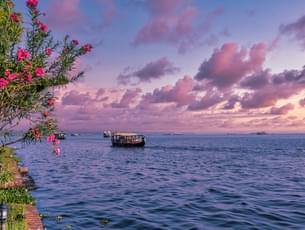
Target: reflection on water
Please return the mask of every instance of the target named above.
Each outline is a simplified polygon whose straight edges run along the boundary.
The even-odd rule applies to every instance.
[[[30,169],[30,173],[36,181],[38,189],[32,193],[37,198],[39,211],[46,216],[44,223],[47,229],[194,229],[220,229],[225,228],[248,229],[255,227],[259,229],[305,229],[305,136],[298,135],[236,136],[181,135],[177,136],[148,135],[148,145],[144,148],[111,148],[109,139],[104,139],[99,135],[88,134],[69,138],[62,142],[62,156],[58,158],[53,155],[48,144],[40,144],[28,146],[18,151],[24,162]]]

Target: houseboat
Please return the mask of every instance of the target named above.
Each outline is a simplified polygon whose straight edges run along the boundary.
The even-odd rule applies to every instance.
[[[145,136],[140,134],[134,133],[118,132],[114,132],[116,133],[112,133],[111,139],[112,143],[112,146],[119,147],[143,147],[145,144]]]
[[[56,133],[54,134],[56,138],[57,139],[62,140],[66,139],[66,137],[65,133],[61,132]]]
[[[104,138],[106,138],[111,137],[111,133],[112,134],[110,130],[105,130],[103,133]]]

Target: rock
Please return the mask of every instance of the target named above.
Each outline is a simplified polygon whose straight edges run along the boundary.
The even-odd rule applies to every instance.
[[[27,167],[19,167],[19,172],[23,175],[28,174],[29,170]]]

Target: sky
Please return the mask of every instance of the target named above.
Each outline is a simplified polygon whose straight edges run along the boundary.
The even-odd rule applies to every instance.
[[[147,132],[231,133],[264,131],[276,133],[281,132],[291,132],[296,133],[305,131],[305,68],[305,1],[300,0],[274,0],[114,0],[40,0],[40,9],[47,14],[44,19],[56,38],[60,40],[67,34],[83,43],[92,43],[94,48],[91,54],[77,61],[75,71],[86,70],[86,77],[79,82],[57,91],[58,96],[56,114],[61,128],[66,131],[87,131],[100,132],[106,129]],[[17,0],[16,9],[26,14],[25,2]]]

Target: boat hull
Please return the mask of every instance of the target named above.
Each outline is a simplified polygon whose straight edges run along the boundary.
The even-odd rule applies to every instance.
[[[145,141],[141,142],[135,143],[124,143],[112,142],[112,146],[115,147],[144,147],[145,145]]]
[[[66,137],[64,133],[55,133],[55,138],[61,140],[67,139],[66,138]]]

